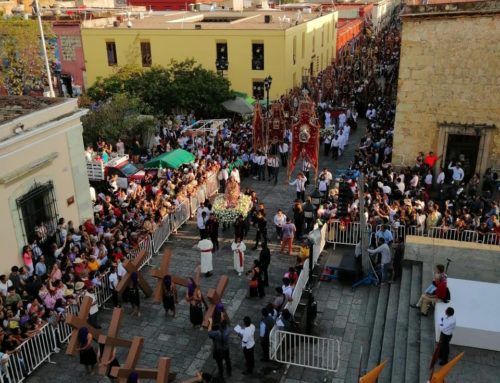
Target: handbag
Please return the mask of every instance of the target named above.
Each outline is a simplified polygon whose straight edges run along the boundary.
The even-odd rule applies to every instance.
[[[258,287],[258,283],[257,279],[253,279],[249,281],[249,284],[250,288],[256,288]]]

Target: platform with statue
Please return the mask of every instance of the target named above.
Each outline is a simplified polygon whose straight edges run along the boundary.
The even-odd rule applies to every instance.
[[[251,197],[240,192],[240,185],[232,176],[227,181],[224,195],[220,195],[215,198],[213,205],[213,210],[219,222],[226,223],[233,223],[239,215],[243,215],[245,219],[252,207]]]

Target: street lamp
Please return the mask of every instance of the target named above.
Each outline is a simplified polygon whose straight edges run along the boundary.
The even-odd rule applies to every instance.
[[[272,78],[269,74],[264,80],[264,87],[266,91],[267,100],[266,103],[266,115],[270,114],[269,113],[269,93],[272,83]]]

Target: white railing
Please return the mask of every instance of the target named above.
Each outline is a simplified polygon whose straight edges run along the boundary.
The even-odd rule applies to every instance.
[[[191,200],[187,199],[181,203],[177,206],[174,212],[171,216],[172,224],[172,231],[174,231],[181,227],[184,223],[188,221],[190,217],[190,201]]]
[[[434,238],[487,244],[495,244],[500,245],[500,238],[494,233],[488,233],[481,237],[477,231],[473,230],[460,230],[450,227],[432,227],[427,230],[422,227],[401,225],[396,228],[388,226],[392,233],[394,238],[399,238],[404,241],[407,235],[422,236]],[[359,236],[361,231],[359,222],[352,222],[345,224],[338,220],[328,222],[326,238],[327,243],[346,245],[356,245],[359,240]],[[371,232],[368,225],[367,232],[371,241],[376,233]],[[376,230],[380,230],[381,225],[377,225]],[[369,242],[373,245],[376,243]]]
[[[270,341],[280,345],[281,346],[275,349],[271,355],[271,359],[287,364],[334,372],[338,372],[340,359],[340,341],[337,339],[325,338],[277,330],[271,335],[274,339]]]
[[[50,357],[56,350],[57,346],[54,329],[51,324],[45,323],[37,333],[22,343],[13,353],[9,355],[7,359],[2,362],[0,369],[0,383],[10,383],[21,382],[39,366],[46,361],[50,361]]]
[[[206,192],[208,197],[212,197],[214,195],[218,193],[219,189],[218,173],[214,173],[208,177],[205,184],[206,186]]]
[[[152,249],[154,254],[158,253],[162,246],[169,237],[171,233],[171,228],[170,215],[167,215],[158,226],[152,235]]]

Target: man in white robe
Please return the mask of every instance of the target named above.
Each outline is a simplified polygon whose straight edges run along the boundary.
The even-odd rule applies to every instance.
[[[199,241],[195,247],[200,250],[201,264],[201,273],[205,274],[206,277],[210,277],[212,275],[213,267],[212,259],[213,245],[212,241],[206,238]]]
[[[233,264],[235,271],[239,274],[237,275],[241,276],[244,270],[245,257],[244,253],[246,249],[246,245],[242,242],[240,238],[236,238],[238,239],[232,243],[231,248],[233,251]]]

